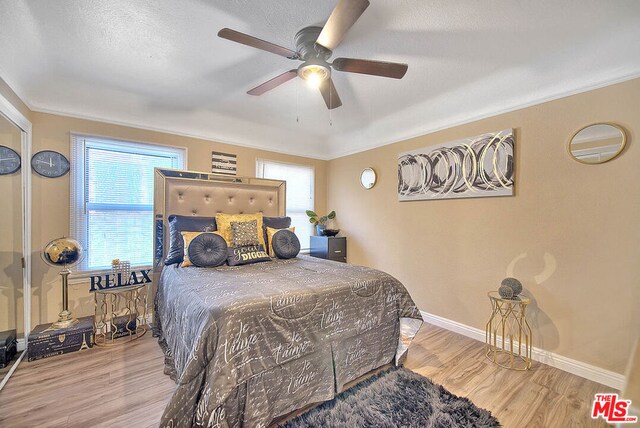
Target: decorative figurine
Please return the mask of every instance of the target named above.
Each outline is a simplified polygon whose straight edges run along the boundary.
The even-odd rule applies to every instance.
[[[518,297],[517,296],[521,293],[523,289],[522,285],[520,281],[514,278],[509,277],[502,280],[501,285],[498,291],[501,297],[509,299]],[[506,296],[510,293],[505,289],[507,288],[511,289],[511,296]]]
[[[514,296],[514,292],[512,288],[506,285],[501,285],[498,290],[498,292],[501,298],[506,299],[512,299]]]

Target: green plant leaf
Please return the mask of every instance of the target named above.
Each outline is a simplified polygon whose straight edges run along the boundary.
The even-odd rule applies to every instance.
[[[322,216],[324,217],[321,217],[318,221],[322,224],[323,224],[328,220],[327,216]]]
[[[332,211],[327,215],[328,219],[334,219],[336,215],[335,211]]]
[[[311,217],[310,219],[309,217],[309,222],[313,224],[316,223],[316,219],[315,217]]]
[[[306,214],[310,217],[316,217],[318,216],[315,212],[310,210],[306,210]]]

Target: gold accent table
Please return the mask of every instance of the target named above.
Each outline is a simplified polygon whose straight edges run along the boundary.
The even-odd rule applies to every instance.
[[[107,347],[130,342],[143,336],[147,330],[147,283],[94,291],[95,312],[94,325],[94,345]]]
[[[529,298],[522,296],[518,296],[512,299],[506,299],[501,297],[497,291],[488,292],[492,307],[492,313],[486,325],[486,339],[485,354],[488,359],[500,366],[505,368],[522,371],[530,369],[532,362],[531,354],[532,342],[532,331],[526,319],[526,306],[531,303]]]

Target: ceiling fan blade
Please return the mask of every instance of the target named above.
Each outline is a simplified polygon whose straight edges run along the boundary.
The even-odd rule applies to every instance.
[[[293,69],[295,70],[290,70],[279,75],[256,87],[248,91],[247,94],[257,96],[261,95],[268,91],[273,89],[297,76],[297,70]]]
[[[290,59],[297,59],[298,55],[297,52],[246,34],[227,28],[223,28],[218,32],[218,36],[225,39],[239,43],[286,57]]]
[[[335,87],[331,78],[329,78],[320,83],[319,89],[324,99],[328,109],[333,109],[341,106],[342,103]]]
[[[388,62],[368,60],[348,58],[336,58],[332,64],[332,68],[338,71],[365,74],[400,79],[404,77],[408,69],[408,64]]]
[[[329,17],[316,41],[319,44],[332,51],[340,44],[347,32],[358,19],[370,4],[368,0],[340,0]]]

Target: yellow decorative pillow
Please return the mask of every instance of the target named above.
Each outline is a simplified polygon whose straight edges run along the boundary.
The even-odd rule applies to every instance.
[[[213,233],[222,236],[222,234],[217,231],[213,232],[186,232],[182,231],[181,234],[183,238],[184,244],[184,250],[183,261],[180,266],[183,267],[193,266],[190,260],[188,255],[188,251],[189,245],[193,239],[200,235],[204,233]]]
[[[274,234],[280,230],[286,230],[284,229],[278,229],[267,227],[268,247],[268,253],[270,257],[276,257],[275,253],[272,246],[272,238]],[[295,227],[290,227],[285,229],[295,233]]]
[[[258,238],[260,244],[266,249],[266,243],[264,242],[263,227],[263,213],[249,214],[237,214],[233,215],[227,214],[219,213],[215,215],[218,232],[225,240],[230,248],[234,246],[231,222],[244,222],[256,220],[257,224]]]

